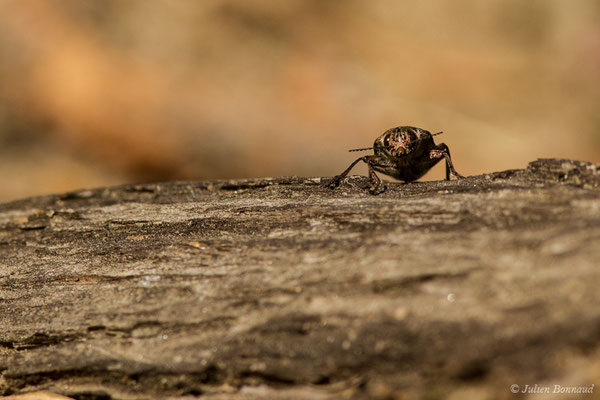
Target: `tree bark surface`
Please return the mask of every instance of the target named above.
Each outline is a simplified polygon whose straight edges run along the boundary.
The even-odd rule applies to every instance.
[[[591,398],[600,392],[600,166],[579,161],[544,159],[531,162],[526,169],[498,172],[452,181],[387,183],[388,190],[380,196],[369,195],[367,178],[351,176],[334,192],[322,186],[322,178],[284,178],[207,182],[178,182],[111,187],[26,199],[0,205],[0,395],[45,390],[78,399],[138,399],[192,398],[223,399],[454,398],[458,399],[515,398],[511,391],[555,386],[592,388]]]

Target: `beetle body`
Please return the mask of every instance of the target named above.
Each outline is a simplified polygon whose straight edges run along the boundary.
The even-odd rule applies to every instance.
[[[457,178],[464,178],[453,167],[448,146],[443,143],[436,145],[432,135],[429,131],[419,128],[408,126],[400,126],[386,131],[373,142],[374,155],[361,157],[354,161],[345,171],[333,178],[327,185],[333,189],[338,186],[356,164],[361,161],[367,163],[371,183],[370,192],[375,195],[385,191],[385,186],[374,172],[377,171],[406,182],[417,180],[421,177],[442,159],[446,160],[446,179],[450,179],[451,175]]]

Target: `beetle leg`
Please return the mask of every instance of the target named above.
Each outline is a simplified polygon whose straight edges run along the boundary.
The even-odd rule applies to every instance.
[[[376,195],[382,193],[387,189],[385,185],[381,180],[376,174],[373,166],[379,166],[383,167],[388,166],[384,159],[381,157],[372,155],[374,156],[366,156],[367,159],[366,163],[367,163],[370,180],[371,184],[369,190],[370,194]]]
[[[373,165],[378,165],[384,162],[379,156],[372,155],[361,157],[352,162],[349,167],[340,174],[336,176],[330,181],[325,184],[331,189],[335,189],[348,174],[351,170],[358,162],[362,161],[366,163],[368,167],[369,175],[370,180],[371,184],[369,191],[373,194],[378,194],[383,192],[386,188],[382,183],[380,178],[376,174]]]
[[[331,189],[335,189],[348,174],[353,167],[360,161],[362,161],[366,162],[364,159],[367,157],[360,157],[350,164],[350,166],[340,174],[336,176],[330,181],[326,183],[326,186],[330,188]]]
[[[449,149],[447,145],[443,143],[440,143],[431,150],[429,155],[431,159],[436,159],[445,158],[446,164],[446,180],[450,180],[450,174],[456,178],[465,178],[456,171],[453,165],[451,158]]]

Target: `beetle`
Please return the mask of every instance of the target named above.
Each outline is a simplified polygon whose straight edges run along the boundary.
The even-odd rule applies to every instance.
[[[409,126],[399,126],[388,130],[374,140],[373,147],[349,150],[350,152],[374,149],[374,155],[363,156],[352,162],[348,168],[325,184],[331,189],[335,189],[359,161],[367,163],[370,181],[369,193],[376,195],[383,192],[387,189],[375,172],[377,171],[407,183],[418,179],[422,176],[441,160],[445,158],[446,168],[446,179],[450,180],[451,175],[457,179],[465,178],[454,169],[448,146],[443,143],[436,145],[432,137],[441,134],[442,132],[432,134],[428,131],[420,128]]]

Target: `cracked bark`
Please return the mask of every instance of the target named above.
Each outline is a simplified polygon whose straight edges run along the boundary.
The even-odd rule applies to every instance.
[[[388,183],[388,191],[379,196],[368,195],[366,177],[350,177],[336,192],[320,187],[321,178],[282,178],[213,182],[182,182],[120,186],[27,199],[0,205],[0,395],[44,389],[80,399],[200,397],[207,398],[385,398],[404,397],[511,398],[510,384],[581,386],[599,385],[600,281],[600,166],[570,160],[537,160],[523,170],[504,171],[453,181]]]

